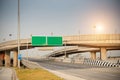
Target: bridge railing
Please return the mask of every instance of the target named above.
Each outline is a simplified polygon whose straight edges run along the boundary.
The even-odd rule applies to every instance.
[[[8,41],[0,43],[0,48],[2,46],[13,45],[17,45],[18,44],[17,40],[10,40],[12,41]],[[20,42],[22,44],[24,44],[31,43],[31,39],[21,39]]]
[[[90,35],[77,35],[69,36],[65,36],[64,35],[63,40],[72,41],[76,41],[74,40],[78,41],[76,40],[83,41],[91,41],[98,40],[96,41],[100,40],[98,41],[107,40],[120,40],[120,34],[94,34]]]

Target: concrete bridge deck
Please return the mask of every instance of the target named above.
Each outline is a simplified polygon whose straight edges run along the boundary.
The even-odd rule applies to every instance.
[[[120,47],[120,34],[98,34],[94,35],[79,35],[67,36],[63,36],[63,47],[66,43],[66,45],[71,45],[86,46],[101,47],[105,46],[106,47]],[[2,51],[15,48],[17,47],[17,40],[11,40],[13,41],[8,41],[0,43],[0,51]],[[21,43],[20,46],[23,47],[27,45],[28,43],[29,45],[27,46],[31,46],[31,39],[21,39],[20,42]]]

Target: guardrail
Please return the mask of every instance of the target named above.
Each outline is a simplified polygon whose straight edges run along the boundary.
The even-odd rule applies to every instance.
[[[32,69],[36,68],[40,68],[39,64],[38,64],[35,62],[30,61],[23,59],[21,61],[23,65],[27,67],[28,68],[32,68]]]
[[[97,60],[93,60],[89,58],[85,58],[77,60],[75,59],[70,58],[72,59],[68,58],[64,59],[60,58],[57,59],[57,57],[54,61],[62,62],[71,63],[83,64],[95,66],[108,67],[120,67],[120,63],[116,63],[118,62],[114,63],[107,61]]]

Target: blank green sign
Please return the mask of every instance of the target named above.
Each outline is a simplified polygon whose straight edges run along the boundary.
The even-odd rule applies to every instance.
[[[56,36],[47,36],[49,37],[43,36],[32,36],[32,46],[62,46],[63,45],[62,41],[62,37]]]
[[[32,46],[42,46],[46,45],[46,37],[44,36],[32,36]]]
[[[56,37],[48,36],[47,39],[47,44],[50,46],[62,46],[62,37]]]

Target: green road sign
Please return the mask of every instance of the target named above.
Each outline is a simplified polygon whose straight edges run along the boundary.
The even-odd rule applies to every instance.
[[[59,37],[55,36],[57,37],[53,36],[48,36],[47,39],[47,44],[50,46],[62,46],[62,37]]]
[[[63,45],[62,38],[63,37],[57,36],[47,36],[49,37],[43,36],[32,36],[32,46],[62,46]]]
[[[46,45],[46,37],[44,36],[32,36],[32,46],[42,46]]]

